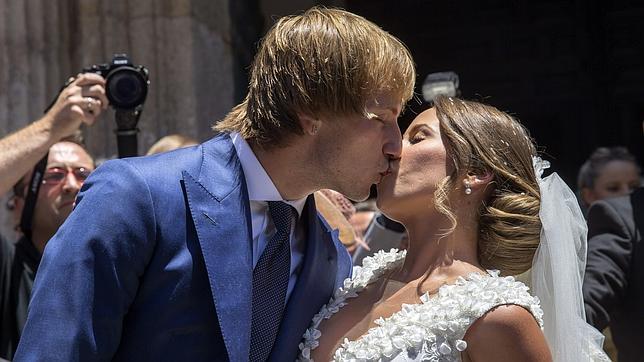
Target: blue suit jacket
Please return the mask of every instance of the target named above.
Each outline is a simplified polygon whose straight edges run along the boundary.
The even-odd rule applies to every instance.
[[[229,136],[224,133],[201,145],[151,157],[109,161],[97,169],[86,182],[78,198],[76,208],[47,246],[36,279],[27,321],[15,359],[21,361],[163,360],[200,361],[247,361],[249,353],[252,289],[252,239],[249,204],[243,171]],[[308,240],[302,268],[288,303],[270,359],[278,361],[294,360],[303,334],[313,316],[351,272],[351,260],[336,235],[318,214],[310,195],[302,216],[307,225]]]

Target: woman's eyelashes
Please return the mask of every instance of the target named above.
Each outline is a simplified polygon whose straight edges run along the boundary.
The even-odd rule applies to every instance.
[[[420,142],[428,138],[429,136],[429,132],[430,131],[425,128],[418,129],[418,128],[414,130],[413,131],[409,137],[409,143],[411,144],[415,144]]]
[[[409,143],[412,144],[416,144],[424,139],[424,137],[423,137],[417,133],[413,135],[413,136],[409,138]]]

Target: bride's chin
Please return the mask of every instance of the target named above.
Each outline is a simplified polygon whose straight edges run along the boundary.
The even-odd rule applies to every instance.
[[[391,206],[396,204],[395,203],[395,199],[389,194],[382,194],[379,192],[376,199],[376,205],[379,211],[386,215],[388,218],[391,211]]]

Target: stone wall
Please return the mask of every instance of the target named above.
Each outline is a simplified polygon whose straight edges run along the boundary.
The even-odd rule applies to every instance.
[[[223,117],[234,104],[245,94],[247,79],[245,71],[254,51],[254,45],[263,28],[263,19],[257,1],[198,0],[0,0],[0,138],[38,118],[53,99],[65,80],[87,66],[110,61],[113,53],[127,53],[135,64],[141,64],[149,68],[151,85],[139,126],[139,152],[144,153],[158,138],[171,133],[182,133],[204,141],[212,135],[210,128],[214,121]],[[114,114],[110,109],[93,127],[85,128],[85,137],[89,152],[98,158],[113,158],[117,153]],[[7,234],[9,222],[6,210],[2,207],[0,214],[0,232]]]

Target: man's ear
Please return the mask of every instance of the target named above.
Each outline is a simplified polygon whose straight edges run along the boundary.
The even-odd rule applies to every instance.
[[[13,221],[15,224],[19,224],[21,219],[22,211],[24,207],[25,199],[19,196],[14,196],[12,200],[13,206],[11,210],[12,218],[13,216]]]
[[[318,119],[311,116],[307,114],[301,113],[297,113],[298,118],[302,129],[305,134],[313,136],[317,134],[321,126],[322,122]]]

